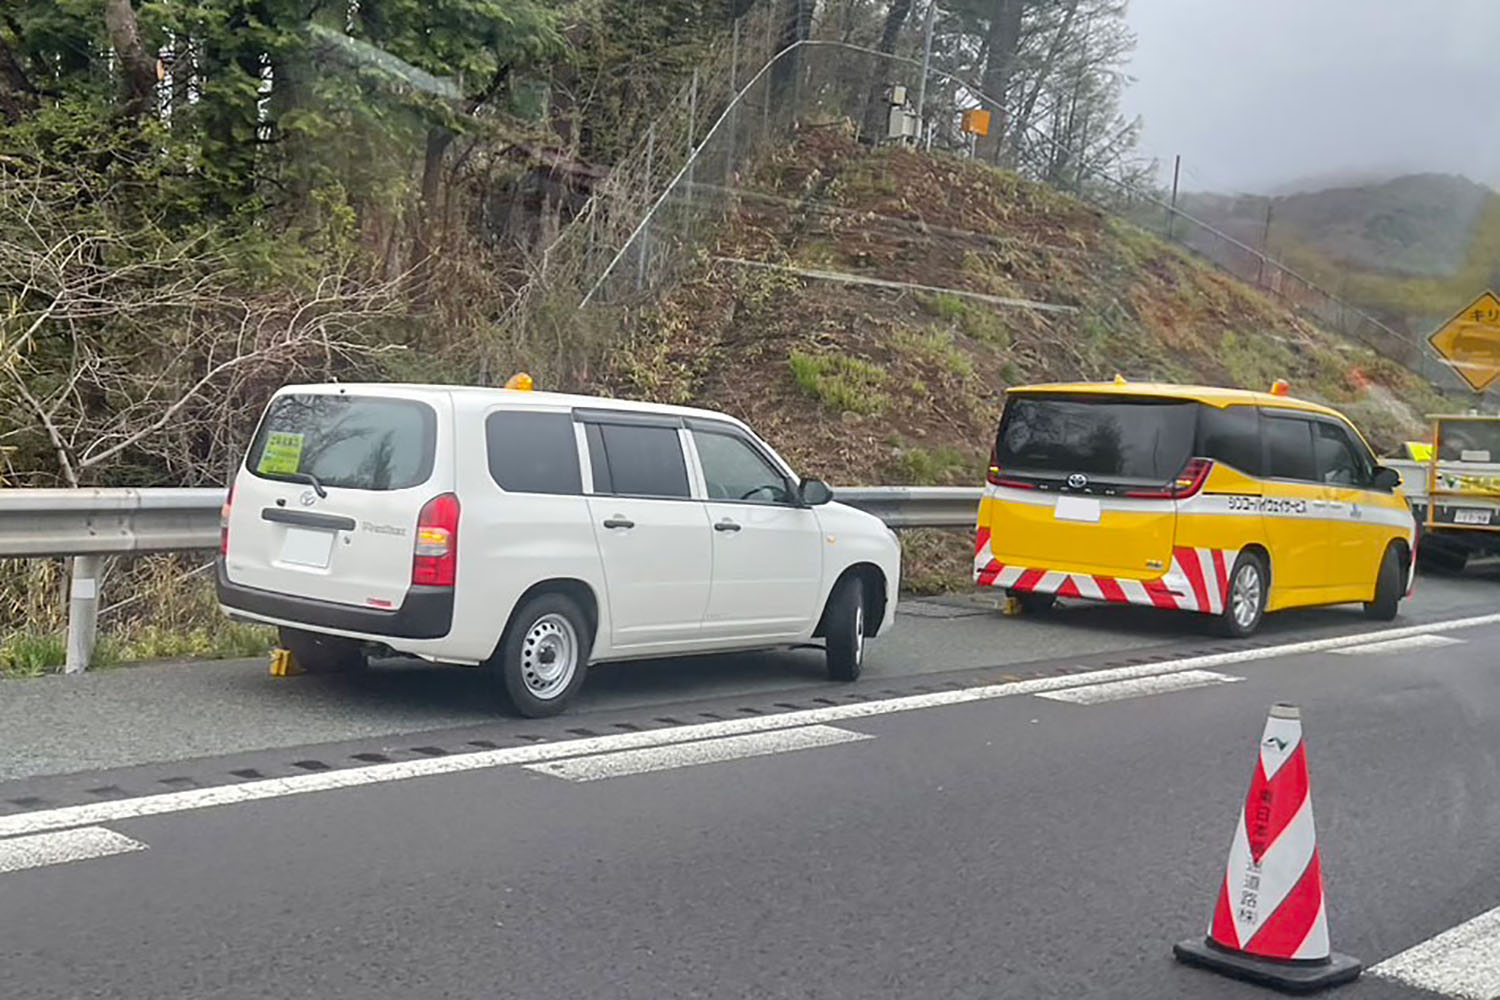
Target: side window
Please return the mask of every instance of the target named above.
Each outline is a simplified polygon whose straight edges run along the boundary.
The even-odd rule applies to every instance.
[[[1195,450],[1197,455],[1228,465],[1249,476],[1261,476],[1263,461],[1259,412],[1255,407],[1242,405],[1221,408],[1204,404],[1201,408],[1199,424],[1199,441]]]
[[[1311,421],[1296,417],[1273,416],[1268,413],[1261,424],[1265,449],[1265,475],[1271,478],[1320,482],[1313,448],[1313,425]]]
[[[1360,487],[1368,484],[1370,476],[1369,469],[1347,434],[1342,428],[1332,423],[1319,422],[1315,424],[1316,451],[1320,480],[1327,484]]]
[[[792,502],[793,497],[786,478],[744,440],[734,435],[694,429],[693,436],[704,475],[708,498],[715,500],[746,501],[783,504]]]
[[[488,466],[492,479],[507,492],[550,494],[580,494],[582,490],[574,425],[571,414],[518,411],[496,411],[487,417],[485,423]]]
[[[674,427],[627,424],[592,423],[587,426],[595,493],[646,497],[689,498],[690,492],[680,438]]]

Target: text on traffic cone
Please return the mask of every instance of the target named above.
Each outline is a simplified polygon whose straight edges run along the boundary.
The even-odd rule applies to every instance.
[[[1300,712],[1293,706],[1277,705],[1272,708],[1261,740],[1259,757],[1231,847],[1225,875],[1209,931],[1211,941],[1223,948],[1277,960],[1328,960],[1330,953],[1322,876],[1315,831]]]

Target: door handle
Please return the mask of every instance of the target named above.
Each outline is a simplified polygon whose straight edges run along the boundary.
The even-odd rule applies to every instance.
[[[741,525],[728,519],[724,519],[714,524],[714,530],[722,532],[737,532],[741,530]]]
[[[611,529],[619,528],[624,529],[629,529],[635,526],[634,522],[618,515],[602,522],[604,527]]]

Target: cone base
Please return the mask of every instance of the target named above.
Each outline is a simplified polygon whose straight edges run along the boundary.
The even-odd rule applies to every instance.
[[[1307,993],[1350,982],[1359,977],[1363,967],[1359,960],[1333,952],[1328,962],[1281,962],[1225,949],[1205,939],[1190,939],[1174,944],[1173,953],[1179,961],[1235,978],[1293,993]]]

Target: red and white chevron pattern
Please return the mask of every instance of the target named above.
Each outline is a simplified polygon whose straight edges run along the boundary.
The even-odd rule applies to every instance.
[[[1224,948],[1278,960],[1327,960],[1330,948],[1319,855],[1317,850],[1308,773],[1299,711],[1293,706],[1277,705],[1271,710],[1261,742],[1259,759],[1232,843],[1225,876],[1209,930],[1210,940]]]
[[[989,529],[979,528],[977,538],[974,571],[978,585],[999,587],[1020,592],[1052,593],[1061,596],[1216,614],[1224,610],[1230,570],[1239,550],[1184,547],[1174,547],[1171,566],[1163,576],[1149,580],[1075,573],[1005,564],[993,558]]]

